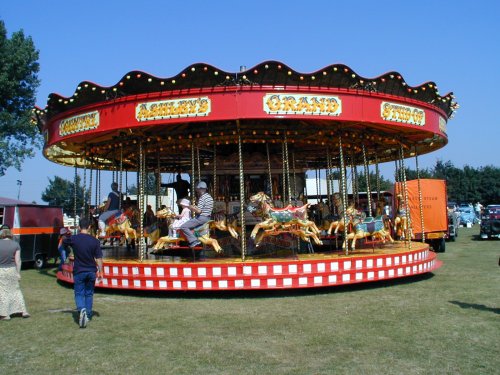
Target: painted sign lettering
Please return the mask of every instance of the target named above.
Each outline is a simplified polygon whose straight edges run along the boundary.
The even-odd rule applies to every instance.
[[[420,126],[425,126],[425,111],[419,108],[394,103],[386,102],[381,102],[381,115],[382,119],[388,121],[405,123]]]
[[[191,117],[208,116],[211,111],[211,100],[207,97],[201,97],[197,98],[191,98],[140,103],[136,107],[136,117],[137,121],[149,121],[161,119],[165,119]]]
[[[86,113],[68,118],[62,120],[59,125],[59,135],[62,136],[90,130],[95,129],[99,126],[100,119],[98,110],[92,112]]]
[[[339,116],[342,112],[342,103],[340,98],[336,96],[304,95],[290,94],[266,94],[263,98],[263,107],[265,112],[269,114],[286,114],[311,115],[334,116]]]

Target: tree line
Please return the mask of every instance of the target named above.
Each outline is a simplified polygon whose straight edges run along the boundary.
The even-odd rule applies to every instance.
[[[460,203],[471,203],[480,202],[485,206],[489,204],[500,204],[500,168],[492,166],[475,168],[468,166],[461,168],[455,167],[451,161],[437,161],[433,168],[421,169],[418,172],[409,168],[405,168],[406,180],[421,178],[442,179],[447,181],[448,200]],[[62,206],[65,213],[72,216],[74,211],[75,183],[56,176],[53,179],[49,178],[49,183],[42,195],[42,200],[50,205]],[[380,175],[378,180],[375,172],[371,171],[369,175],[370,191],[374,192],[379,185],[381,191],[392,191],[394,182]],[[84,202],[83,197],[84,188],[81,184],[80,176],[76,178],[76,199],[77,215],[82,212]],[[146,180],[145,193],[154,195],[156,191],[156,183],[154,174],[149,174]],[[357,173],[357,191],[367,192],[367,185],[364,173]],[[136,194],[138,189],[134,186],[129,186],[127,194]],[[87,191],[87,202],[90,202]]]
[[[438,160],[434,167],[425,169],[415,170],[409,168],[405,168],[405,175],[407,180],[420,178],[425,179],[441,179],[446,180],[448,200],[458,203],[474,203],[479,202],[485,206],[489,204],[500,204],[500,168],[492,166],[487,166],[476,168],[467,165],[462,168],[455,167],[451,161],[445,161]],[[382,190],[392,190],[393,182],[382,177],[378,180]],[[357,180],[359,181],[358,191],[366,191],[367,187],[365,175],[360,173]],[[374,172],[370,172],[370,191],[376,191],[377,178]],[[396,179],[396,174],[402,175],[396,172],[393,180],[400,180],[400,177]]]

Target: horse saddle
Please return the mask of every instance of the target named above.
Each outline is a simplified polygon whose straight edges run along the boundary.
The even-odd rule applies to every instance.
[[[209,233],[209,229],[210,223],[214,220],[209,220],[209,221],[193,229],[194,234],[196,237],[200,237],[205,235]]]
[[[120,225],[124,223],[127,219],[127,216],[120,212],[116,214],[111,216],[106,222],[106,223],[108,226],[113,225]]]

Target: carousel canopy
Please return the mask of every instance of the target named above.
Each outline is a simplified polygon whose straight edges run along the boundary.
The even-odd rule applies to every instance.
[[[218,164],[229,170],[238,151],[238,144],[243,144],[247,170],[257,165],[247,160],[261,160],[270,147],[271,158],[285,159],[284,143],[288,143],[297,169],[326,168],[330,161],[337,165],[341,154],[339,146],[345,147],[346,158],[352,164],[371,163],[398,159],[404,146],[403,157],[430,152],[447,144],[446,123],[458,106],[451,93],[441,96],[434,82],[427,82],[415,87],[408,85],[398,72],[390,72],[374,78],[361,77],[346,65],[338,64],[328,66],[312,73],[297,72],[281,62],[268,61],[238,72],[227,72],[203,63],[191,65],[173,77],[159,78],[140,71],[129,72],[113,86],[106,87],[87,81],[81,82],[71,97],[50,94],[46,108],[34,108],[34,121],[46,139],[44,154],[50,160],[67,165],[91,165],[96,168],[133,170],[137,168],[138,147],[141,143],[146,156],[146,169],[189,170],[192,163],[191,151],[195,146],[202,165],[209,165],[216,155]]]

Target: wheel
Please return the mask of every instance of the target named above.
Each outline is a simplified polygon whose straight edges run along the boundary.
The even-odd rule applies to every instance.
[[[432,247],[435,252],[445,252],[446,243],[444,238],[440,239],[434,240],[431,242]]]
[[[444,238],[440,239],[442,240],[437,240],[437,247],[436,252],[445,252],[446,247],[446,243]]]
[[[45,265],[46,263],[46,258],[45,256],[41,254],[37,254],[35,257],[34,265],[37,270],[41,270]]]

